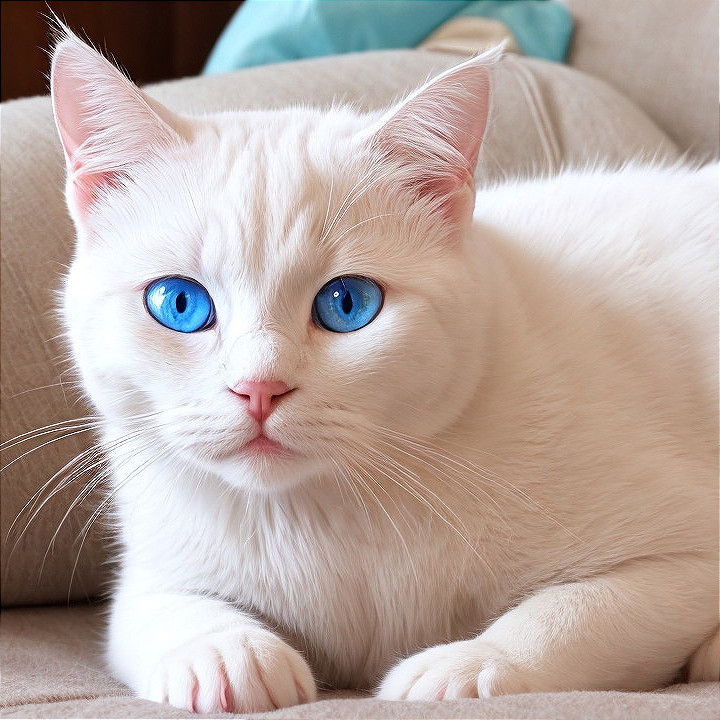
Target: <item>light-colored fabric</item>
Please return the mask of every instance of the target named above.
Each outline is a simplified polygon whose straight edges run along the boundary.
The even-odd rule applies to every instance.
[[[469,17],[491,18],[506,25],[514,35],[524,54],[561,62],[566,54],[572,31],[572,20],[565,6],[557,0],[445,0],[441,3],[422,0],[345,0],[340,3],[321,0],[246,0],[222,32],[208,60],[204,72],[213,74],[270,63],[369,50],[415,47],[442,24],[452,18]]]
[[[71,258],[73,233],[63,202],[63,163],[48,97],[9,102],[2,106],[2,346],[2,382],[1,431],[3,440],[54,423],[84,416],[90,411],[75,391],[53,311],[55,292],[60,288],[63,269]],[[617,165],[636,157],[677,158],[677,150],[667,137],[632,103],[602,82],[560,65],[508,55],[497,67],[491,122],[478,171],[480,184],[497,182],[508,176],[555,171],[565,166],[598,162]],[[28,517],[22,516],[7,540],[10,526],[29,498],[73,457],[90,447],[92,436],[75,425],[68,440],[53,442],[55,433],[9,448],[1,457],[4,465],[45,442],[50,444],[13,463],[2,475],[2,605],[56,603],[96,596],[109,576],[101,524],[97,522],[81,548],[84,526],[102,496],[103,488],[62,518],[88,482],[102,469],[97,455],[84,456],[73,481],[44,505],[20,540],[16,540]],[[366,110],[385,106],[432,75],[457,63],[458,57],[419,51],[393,51],[352,55],[259,68],[226,75],[190,79],[153,86],[147,92],[176,110],[201,113],[232,108],[267,108],[302,102],[326,107],[334,100],[347,100]],[[48,486],[55,489],[65,475],[61,474]]]
[[[684,151],[688,151],[691,157],[702,159],[719,156],[718,81],[718,20],[719,4],[717,0],[633,0],[564,0],[576,23],[568,59],[572,66],[602,79],[625,93],[651,116]]]
[[[517,41],[509,28],[503,23],[493,19],[469,17],[459,17],[450,20],[442,25],[422,42],[418,47],[424,50],[451,53],[467,57],[481,53],[499,44],[504,43],[506,52],[520,52]]]
[[[189,718],[198,716],[171,707],[131,698],[126,688],[113,679],[103,670],[100,640],[103,608],[83,608],[6,609],[0,618],[0,649],[3,675],[0,693],[0,717],[34,718],[95,717]],[[661,717],[676,720],[716,720],[720,713],[720,683],[702,683],[690,685],[679,685],[654,693],[586,692],[528,694],[480,700],[474,699],[436,703],[380,701],[363,694],[345,692],[321,693],[319,702],[245,717],[270,718],[521,718],[554,718],[558,720],[656,720]]]
[[[33,704],[99,697],[129,695],[128,689],[113,679],[105,669],[102,657],[103,618],[100,609],[83,606],[66,608],[43,608],[4,610],[0,616],[0,656],[2,660],[2,682],[0,686],[0,706],[12,706],[29,702]]]

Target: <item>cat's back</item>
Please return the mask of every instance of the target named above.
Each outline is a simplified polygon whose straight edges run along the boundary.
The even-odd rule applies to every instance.
[[[708,287],[717,275],[718,181],[718,165],[711,164],[698,169],[679,167],[628,167],[615,171],[570,171],[551,178],[509,182],[479,192],[475,218],[482,226],[498,229],[539,261],[548,261],[563,273],[578,272],[592,268],[593,273],[611,281],[619,275],[642,273],[645,269],[650,275],[666,271],[680,276],[701,268]]]
[[[572,465],[568,477],[579,473],[566,448],[575,447],[578,467],[595,452],[601,452],[605,462],[629,463],[644,453],[653,472],[647,473],[654,492],[662,485],[672,497],[678,475],[694,479],[699,504],[709,487],[717,485],[718,241],[718,169],[716,165],[698,169],[629,167],[617,172],[571,172],[552,179],[512,183],[479,192],[471,246],[480,266],[492,264],[492,272],[485,275],[496,301],[496,335],[488,360],[492,382],[483,383],[482,407],[473,413],[485,446],[490,433],[499,453],[516,457],[526,446],[508,446],[515,426],[522,425],[562,439],[559,454]],[[504,424],[495,417],[492,429],[482,419],[490,413],[506,413]],[[617,466],[615,476],[626,477],[629,468]],[[631,450],[626,456],[616,450],[622,446]],[[538,460],[530,456],[529,468]]]
[[[586,333],[588,323],[606,323],[606,335],[616,342],[624,327],[629,332],[628,342],[636,343],[639,335],[657,352],[694,349],[695,360],[703,363],[714,381],[717,369],[718,197],[718,165],[712,164],[702,168],[629,166],[617,171],[571,171],[553,178],[512,182],[479,192],[475,213],[476,229],[474,242],[481,257],[489,248],[502,262],[527,307],[534,308],[533,319],[537,324],[566,322],[568,333]]]

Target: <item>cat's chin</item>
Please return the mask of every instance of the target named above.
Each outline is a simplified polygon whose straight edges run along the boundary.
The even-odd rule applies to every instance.
[[[286,491],[307,482],[323,474],[323,464],[318,458],[310,458],[294,452],[266,438],[259,438],[239,449],[236,453],[211,462],[211,469],[227,483],[237,488],[265,494],[272,494]]]

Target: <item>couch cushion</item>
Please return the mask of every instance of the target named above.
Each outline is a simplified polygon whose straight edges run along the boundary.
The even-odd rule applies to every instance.
[[[91,411],[78,397],[59,336],[60,330],[53,314],[54,294],[61,285],[62,272],[72,255],[72,228],[63,201],[63,163],[48,97],[9,102],[2,106],[2,371],[1,433],[3,441],[44,426],[85,416]],[[491,122],[478,171],[479,183],[493,183],[509,176],[556,171],[565,166],[599,163],[617,165],[631,158],[660,156],[674,161],[679,156],[673,143],[632,103],[603,82],[559,65],[509,55],[497,68]],[[4,465],[46,442],[42,448],[26,455],[3,471],[0,532],[2,539],[2,605],[41,604],[98,596],[108,575],[101,523],[96,523],[83,543],[83,527],[102,496],[103,488],[62,517],[102,468],[97,454],[82,456],[74,481],[53,496],[37,514],[20,540],[18,536],[30,516],[25,512],[7,539],[9,528],[30,497],[72,458],[90,447],[91,434],[72,422],[63,433],[48,433],[9,448],[3,454]],[[459,62],[456,56],[418,51],[393,51],[306,61],[253,69],[225,75],[189,79],[149,87],[147,92],[177,110],[198,113],[235,108],[267,108],[299,102],[327,106],[334,100],[351,101],[364,110],[383,107],[434,74]],[[67,473],[61,473],[48,488],[57,488]],[[68,439],[53,442],[64,433]]]
[[[576,23],[568,60],[573,67],[601,78],[628,95],[656,121],[690,157],[701,159],[719,156],[718,78],[718,0],[658,0],[629,2],[625,0],[564,0]]]
[[[91,717],[193,718],[198,716],[171,707],[132,698],[129,691],[104,671],[101,657],[102,607],[6,609],[0,619],[0,651],[3,663],[3,680],[0,692],[0,717],[34,718]],[[264,718],[552,718],[558,720],[612,720],[670,718],[676,720],[716,720],[720,711],[720,683],[700,683],[691,685],[677,685],[655,693],[596,692],[538,693],[479,700],[475,699],[437,703],[381,701],[359,693],[321,693],[319,702],[250,716]]]

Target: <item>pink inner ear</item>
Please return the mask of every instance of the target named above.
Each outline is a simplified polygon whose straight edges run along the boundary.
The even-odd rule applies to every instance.
[[[62,43],[56,48],[53,58],[52,77],[52,92],[53,108],[58,129],[65,153],[68,166],[70,169],[72,158],[78,148],[90,135],[90,130],[87,126],[85,114],[86,110],[84,104],[88,95],[86,80],[81,79],[78,67],[80,59],[75,59],[75,68],[73,64],[73,49]]]
[[[466,86],[467,92],[464,96],[459,98],[458,107],[458,118],[457,133],[453,144],[466,159],[468,169],[472,177],[477,162],[487,123],[489,108],[491,84],[490,73],[487,67],[482,66],[478,68],[467,67],[458,73],[458,81]]]
[[[401,168],[401,183],[421,197],[431,197],[437,201],[439,211],[450,220],[458,220],[473,207],[474,172],[487,122],[490,92],[490,70],[485,62],[473,60],[440,76],[418,91],[401,105],[381,127],[375,138],[386,156]]]
[[[474,180],[471,173],[467,172],[454,175],[430,175],[423,177],[421,173],[408,183],[419,197],[433,197],[437,203],[436,209],[444,218],[453,223],[460,222],[465,214],[472,210],[474,189]]]
[[[68,174],[71,181],[68,186],[68,205],[78,219],[85,216],[89,209],[104,192],[122,186],[130,167],[148,158],[152,151],[173,142],[177,137],[167,123],[150,106],[140,91],[111,63],[69,32],[54,49],[51,75],[52,101],[56,124],[64,149]]]
[[[57,128],[64,150],[68,174],[72,179],[69,199],[81,216],[86,215],[92,205],[96,202],[101,187],[117,185],[116,174],[111,172],[83,172],[83,164],[77,157],[77,151],[88,139],[92,134],[88,103],[91,98],[91,84],[93,80],[88,70],[95,66],[98,71],[102,71],[104,60],[95,54],[93,50],[81,43],[70,40],[60,43],[54,51],[51,86],[53,106]],[[89,69],[88,62],[93,63]]]
[[[75,162],[69,170],[72,176],[72,183],[74,194],[74,200],[78,210],[85,215],[95,203],[100,195],[102,189],[113,188],[120,188],[119,173],[114,172],[82,173],[82,164]]]
[[[61,123],[59,119],[56,122],[58,130],[62,143],[65,154],[67,167],[70,167],[71,159],[77,149],[78,145],[62,123]]]

